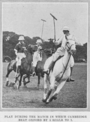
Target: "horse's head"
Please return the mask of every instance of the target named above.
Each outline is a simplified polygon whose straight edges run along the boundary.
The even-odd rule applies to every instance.
[[[66,48],[68,52],[72,55],[76,52],[76,45],[75,41],[71,40],[66,43]]]
[[[44,49],[44,52],[46,55],[48,57],[52,55],[52,49],[51,48],[49,49]]]
[[[34,45],[29,44],[28,47],[28,49],[29,53],[33,54],[35,52],[36,48],[36,46]]]

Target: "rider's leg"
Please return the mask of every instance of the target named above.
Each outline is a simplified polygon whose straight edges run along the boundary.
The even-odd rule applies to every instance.
[[[60,56],[62,56],[63,55],[62,50],[62,48],[58,48],[56,52],[52,55],[52,61],[51,61],[49,66],[48,69],[48,73],[49,73],[51,69],[52,69],[55,62],[59,57]]]
[[[15,77],[17,77],[18,76],[19,68],[18,62],[17,61],[16,68],[16,72]]]
[[[71,58],[71,63],[70,67],[71,71],[70,76],[67,80],[67,82],[73,81],[71,82],[76,81],[71,77],[72,75],[74,64],[74,59],[72,55]]]
[[[19,68],[21,65],[21,58],[18,54],[18,56],[16,60],[17,61],[16,66],[16,76],[15,74],[16,78],[18,76]]]
[[[37,52],[38,51],[34,52],[33,57],[32,66],[33,70],[32,68],[33,72],[32,75],[33,73],[33,77],[36,73],[35,72],[35,68],[37,64],[38,59],[38,55],[37,57],[38,53]]]

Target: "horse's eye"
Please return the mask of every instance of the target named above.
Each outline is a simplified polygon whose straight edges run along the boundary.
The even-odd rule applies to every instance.
[[[68,44],[69,44],[68,40],[67,43]]]

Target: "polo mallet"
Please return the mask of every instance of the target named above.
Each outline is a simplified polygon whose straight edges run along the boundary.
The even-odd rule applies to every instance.
[[[41,37],[41,39],[43,35],[44,23],[45,22],[47,21],[42,19],[40,20],[43,22],[42,25]]]
[[[49,14],[53,17],[54,29],[54,39],[56,42],[56,31],[55,24],[55,20],[57,20],[57,18],[53,15],[51,13]]]

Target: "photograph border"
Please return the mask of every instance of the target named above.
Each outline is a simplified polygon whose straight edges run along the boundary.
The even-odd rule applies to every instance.
[[[1,106],[0,107],[1,111],[70,111],[68,112],[73,111],[84,111],[82,112],[86,111],[90,111],[90,103],[89,105],[90,101],[90,92],[89,88],[90,84],[89,82],[90,76],[88,73],[90,72],[90,68],[88,66],[89,66],[90,58],[88,55],[90,54],[90,50],[89,48],[90,44],[89,39],[90,38],[89,35],[90,30],[89,26],[90,27],[89,23],[90,17],[89,7],[90,5],[88,0],[84,1],[85,0],[77,0],[79,1],[75,0],[77,1],[73,0],[63,0],[65,1],[59,0],[51,0],[53,1],[49,0],[48,2],[44,0],[40,1],[42,0],[35,1],[37,0],[34,0],[30,1],[28,0],[24,1],[26,0],[21,0],[17,1],[13,0],[12,2],[22,2],[22,3],[26,2],[29,3],[27,2],[31,3],[34,2],[32,3],[36,2],[34,3],[41,2],[47,2],[47,3],[51,2],[55,3],[54,2],[56,3],[59,2],[57,3],[62,2],[64,3],[69,2],[69,3],[74,2],[76,3],[79,2],[77,3],[81,2],[88,3],[88,36],[87,49],[87,108],[38,108],[40,109],[36,108],[2,108],[2,84],[0,81],[1,90],[0,95],[1,101],[0,99],[0,104]],[[2,41],[2,28],[1,30],[1,34],[0,32],[1,39],[0,43],[1,49],[1,59],[0,57],[1,63],[1,69],[0,67],[1,79],[0,79],[2,82],[2,76],[3,70],[2,72],[3,67],[2,62],[2,44],[3,46]],[[8,3],[12,1],[10,0],[5,0],[0,3],[0,8],[2,8],[2,3],[8,2]],[[1,15],[1,19],[2,17],[2,9],[0,11]],[[2,20],[1,21],[1,28],[2,26]]]

